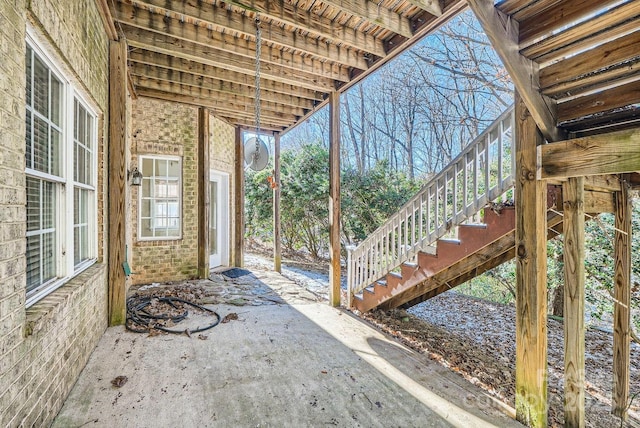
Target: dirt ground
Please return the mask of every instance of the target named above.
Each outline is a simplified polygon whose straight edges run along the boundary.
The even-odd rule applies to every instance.
[[[515,398],[515,308],[511,305],[502,305],[452,292],[448,292],[407,310],[378,311],[359,315],[384,332],[392,335],[410,347],[429,356],[513,407]],[[586,359],[586,418],[588,427],[640,427],[640,346],[636,343],[631,345],[631,396],[633,400],[630,406],[629,419],[625,424],[610,413],[611,406],[613,343],[612,334],[600,330],[588,329],[585,337]],[[563,403],[564,339],[562,323],[551,319],[548,323],[549,411],[549,426],[559,427],[564,425]],[[304,285],[305,271],[312,279],[313,292],[318,296],[326,296],[327,284],[322,275],[326,276],[326,263],[310,261],[301,256],[284,260],[284,274],[300,285]],[[249,254],[248,264],[264,264],[270,261],[257,254]]]

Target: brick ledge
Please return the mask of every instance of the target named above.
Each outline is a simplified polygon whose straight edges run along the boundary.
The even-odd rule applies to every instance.
[[[69,303],[73,296],[79,292],[82,287],[86,284],[94,281],[102,275],[106,275],[106,265],[103,263],[95,263],[76,276],[72,278],[63,285],[45,297],[26,309],[26,314],[23,334],[25,338],[31,336],[41,330],[46,324],[50,320],[58,313],[64,310],[64,306]]]

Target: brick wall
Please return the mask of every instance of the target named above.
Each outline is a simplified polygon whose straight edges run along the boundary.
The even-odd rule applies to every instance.
[[[235,128],[227,123],[219,119],[214,116],[210,115],[209,127],[210,157],[210,168],[219,171],[225,172],[229,174],[233,174],[235,154]]]
[[[104,264],[98,263],[28,309],[25,308],[25,237],[26,229],[24,157],[25,145],[25,93],[24,70],[26,21],[30,20],[42,35],[57,45],[49,47],[60,59],[74,78],[84,87],[100,110],[106,112],[107,94],[107,40],[94,2],[60,2],[53,0],[30,0],[31,11],[27,11],[27,1],[0,1],[0,149],[0,426],[47,426],[58,411],[106,326],[106,276]],[[99,162],[103,161],[104,144],[99,141]],[[99,211],[104,209],[104,200],[101,196]],[[99,247],[105,247],[101,233]],[[101,176],[98,188],[105,182]],[[107,135],[101,128],[100,136]],[[107,122],[101,117],[100,124]]]
[[[142,155],[165,155],[180,156],[182,160],[182,239],[143,241],[138,239],[138,202],[140,187],[131,187],[133,241],[132,262],[133,284],[141,284],[193,278],[197,275],[197,248],[198,240],[197,205],[198,201],[197,184],[197,107],[140,97],[132,102],[132,120],[133,138],[131,139],[132,165],[141,166],[138,157]]]

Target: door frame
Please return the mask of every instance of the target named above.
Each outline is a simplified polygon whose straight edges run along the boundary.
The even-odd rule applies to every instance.
[[[220,266],[229,266],[229,248],[230,244],[229,235],[230,220],[229,215],[229,174],[224,172],[211,169],[209,176],[209,192],[211,195],[211,182],[218,182],[218,212],[219,216],[217,224],[218,234],[218,245],[220,256],[220,264],[214,265],[210,252],[211,242],[208,249],[210,269]],[[212,221],[211,216],[209,219],[209,227],[211,227]],[[210,200],[209,202],[212,206],[214,201]],[[211,207],[209,210],[209,217],[211,214]]]

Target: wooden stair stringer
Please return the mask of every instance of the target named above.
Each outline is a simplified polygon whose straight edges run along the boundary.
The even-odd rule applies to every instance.
[[[406,308],[413,306],[436,296],[468,281],[514,258],[515,254],[515,227],[512,231],[466,258],[427,278],[420,283],[402,293],[398,293],[381,303],[378,307],[386,310],[402,306]],[[548,211],[547,216],[548,230],[547,239],[551,239],[562,233],[562,216],[552,211]]]
[[[397,274],[387,274],[387,287],[376,287],[373,293],[366,293],[363,300],[358,299],[354,301],[354,306],[361,311],[367,311],[377,307],[384,309],[389,309],[401,306],[412,306],[457,286],[513,258],[515,243],[515,225],[509,219],[507,228],[503,224],[497,228],[495,223],[502,222],[498,217],[491,218],[491,213],[488,219],[485,239],[483,243],[476,242],[472,250],[463,249],[464,245],[460,243],[460,256],[455,260],[425,268],[420,264],[420,268],[415,270],[410,277],[404,278]],[[554,212],[549,210],[548,215],[549,239],[558,235],[558,227],[562,227],[562,217]],[[420,254],[421,257],[430,257],[437,262],[437,255]],[[445,245],[453,245],[450,241]]]

